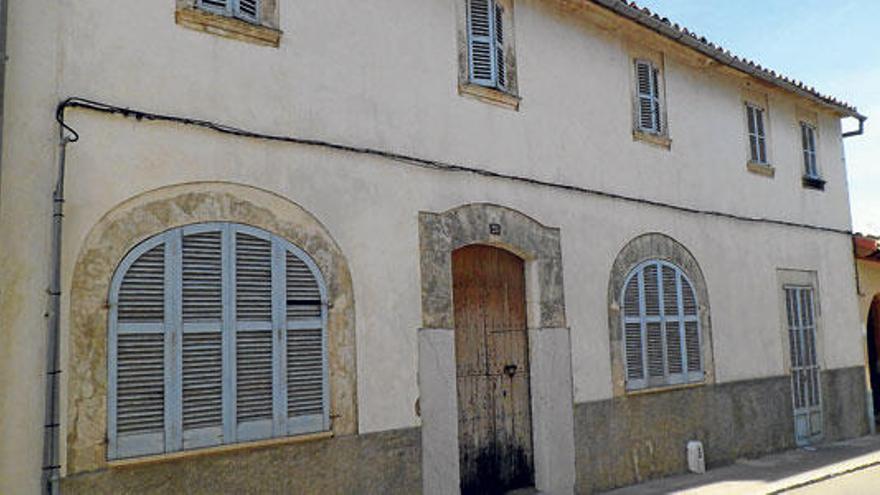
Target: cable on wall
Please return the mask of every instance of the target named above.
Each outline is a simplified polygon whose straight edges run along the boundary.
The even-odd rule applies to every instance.
[[[762,217],[753,217],[713,210],[708,210],[626,195],[569,184],[498,172],[473,166],[445,162],[366,147],[361,147],[308,138],[262,133],[243,129],[207,120],[164,114],[153,113],[141,110],[117,106],[80,97],[71,97],[60,103],[56,111],[56,118],[60,125],[71,134],[70,143],[79,140],[79,134],[65,122],[65,109],[76,108],[142,120],[167,122],[209,129],[220,133],[247,138],[289,143],[329,149],[356,154],[379,157],[423,168],[447,172],[464,173],[550,188],[665,209],[679,212],[733,220],[751,223],[759,223],[805,229],[851,236],[853,232],[850,230]]]

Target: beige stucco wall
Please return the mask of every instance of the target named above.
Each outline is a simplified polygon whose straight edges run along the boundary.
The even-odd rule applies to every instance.
[[[47,290],[52,187],[54,183],[57,127],[53,120],[54,108],[57,101],[59,56],[54,33],[58,33],[59,11],[54,0],[9,1],[7,33],[7,62],[2,153],[3,173],[0,194],[0,418],[0,493],[38,493],[42,450],[43,400],[44,394]]]
[[[457,95],[456,11],[452,0],[407,0],[280,2],[280,27],[284,32],[277,50],[188,30],[174,24],[174,2],[12,0],[0,220],[3,288],[0,297],[0,439],[0,493],[36,492],[39,477],[49,228],[57,130],[53,118],[54,103],[73,94],[144,109],[209,119],[252,129],[372,147],[701,208],[847,229],[850,223],[838,121],[831,113],[820,114],[820,167],[828,182],[825,193],[802,189],[796,107],[802,103],[769,89],[771,152],[777,175],[773,180],[747,172],[742,80],[715,67],[669,52],[665,61],[671,151],[632,141],[629,84],[628,31],[609,31],[588,20],[595,12],[575,14],[536,0],[516,2],[517,66],[522,104],[518,113]],[[169,185],[200,181],[232,182],[274,192],[303,207],[327,228],[349,263],[356,302],[358,420],[361,433],[417,425],[417,329],[421,323],[417,211],[443,211],[470,202],[490,202],[516,209],[561,232],[567,317],[571,330],[575,401],[581,402],[612,396],[606,293],[610,268],[621,247],[646,231],[667,233],[690,250],[702,268],[710,291],[717,382],[783,374],[775,269],[817,270],[826,328],[823,365],[829,369],[863,363],[849,237],[842,235],[699,216],[485,178],[419,170],[397,162],[301,146],[241,139],[176,125],[141,122],[71,110],[67,117],[83,138],[68,153],[68,195],[64,230],[62,334],[66,332],[73,267],[89,231],[112,209],[135,195]],[[62,349],[62,366],[69,367],[66,339]]]

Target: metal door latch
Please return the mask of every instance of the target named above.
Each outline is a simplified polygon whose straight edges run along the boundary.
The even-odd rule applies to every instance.
[[[504,374],[508,375],[509,377],[513,377],[517,371],[518,367],[516,364],[509,364],[504,367]]]

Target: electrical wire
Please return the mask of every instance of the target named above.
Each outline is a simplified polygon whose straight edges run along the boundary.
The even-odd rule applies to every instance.
[[[702,209],[616,193],[569,184],[498,172],[473,166],[451,163],[365,147],[348,145],[322,140],[282,135],[261,133],[207,120],[164,114],[155,113],[113,105],[80,97],[71,97],[61,102],[56,109],[56,119],[61,126],[71,134],[68,141],[76,142],[81,136],[65,122],[65,109],[76,108],[141,120],[167,122],[204,128],[225,134],[246,138],[289,143],[313,147],[319,147],[338,151],[383,158],[423,168],[455,173],[464,173],[550,188],[626,202],[666,209],[678,212],[726,219],[751,223],[759,223],[833,233],[852,236],[851,230],[763,217],[753,217],[713,210]]]

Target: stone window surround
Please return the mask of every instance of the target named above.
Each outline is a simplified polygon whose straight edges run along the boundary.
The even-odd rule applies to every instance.
[[[608,289],[608,320],[611,356],[612,388],[615,397],[648,393],[653,393],[714,383],[715,377],[709,298],[707,286],[702,271],[693,255],[683,246],[672,238],[662,233],[645,233],[631,240],[620,250],[612,266]],[[626,391],[623,331],[621,317],[621,293],[627,277],[636,266],[649,259],[659,259],[675,264],[686,274],[693,286],[699,305],[701,350],[705,379],[701,382]]]
[[[573,400],[570,331],[566,328],[560,236],[559,229],[544,226],[520,212],[492,204],[479,203],[461,206],[442,213],[420,212],[419,220],[422,313],[423,325],[419,332],[419,398],[422,428],[423,493],[430,494],[457,492],[460,478],[455,346],[451,259],[452,251],[465,245],[484,244],[507,250],[525,260],[527,320],[528,324],[535,480],[536,488],[543,493],[571,493],[575,484],[574,451]]]
[[[328,231],[317,219],[301,207],[278,195],[248,186],[216,182],[199,182],[163,187],[134,197],[113,208],[91,229],[81,247],[73,270],[70,304],[66,378],[67,403],[66,422],[66,475],[97,470],[116,465],[107,461],[107,342],[109,319],[107,303],[111,279],[119,263],[134,246],[160,232],[184,225],[207,222],[233,222],[254,226],[284,238],[308,252],[320,269],[327,285],[329,303],[327,327],[330,374],[330,406],[333,435],[349,435],[358,433],[356,385],[354,297],[351,277],[346,259]],[[124,461],[122,465],[178,459],[182,456],[210,454],[211,448]],[[225,445],[216,452],[226,452],[233,448],[250,449],[264,442]],[[299,436],[265,442],[265,445],[303,441]],[[316,441],[327,436],[309,437]]]
[[[506,27],[504,44],[507,75],[507,90],[501,90],[478,85],[470,83],[469,52],[467,19],[468,13],[468,0],[456,0],[457,37],[458,45],[458,91],[460,95],[470,97],[486,103],[517,111],[521,100],[518,89],[517,65],[515,43],[514,0],[494,0],[504,7],[504,19]]]
[[[279,28],[280,24],[278,0],[261,0],[259,24],[236,18],[209,12],[197,7],[197,0],[176,0],[175,19],[176,23],[187,28],[249,43],[265,46],[278,47],[282,33]]]

